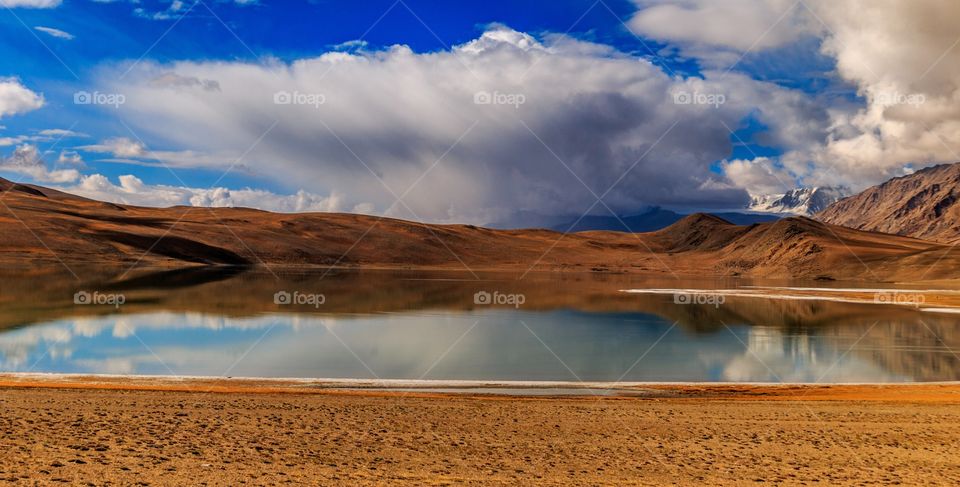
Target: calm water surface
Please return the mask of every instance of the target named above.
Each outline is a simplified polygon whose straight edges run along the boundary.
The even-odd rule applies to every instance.
[[[64,275],[5,276],[0,283],[0,371],[34,372],[326,378],[566,381],[900,382],[960,380],[960,359],[952,350],[960,350],[960,316],[920,312],[910,307],[818,301],[799,302],[751,298],[729,298],[721,305],[676,304],[672,296],[627,294],[619,291],[628,288],[722,288],[766,284],[753,281],[683,281],[611,275],[532,274],[527,276],[408,272],[320,272],[274,275],[265,272],[209,269],[123,276],[106,274],[80,281]]]

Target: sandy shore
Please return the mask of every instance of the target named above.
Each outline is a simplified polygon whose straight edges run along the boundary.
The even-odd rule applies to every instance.
[[[801,386],[671,385],[641,388],[638,396],[535,397],[387,391],[335,385],[333,389],[303,381],[219,381],[211,379],[144,379],[2,376],[0,380],[0,478],[29,484],[54,482],[170,485],[227,484],[451,484],[741,484],[764,480],[790,484],[885,483],[957,484],[960,480],[960,386],[953,384],[906,386]]]

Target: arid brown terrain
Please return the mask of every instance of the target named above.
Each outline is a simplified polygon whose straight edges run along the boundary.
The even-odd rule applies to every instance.
[[[957,203],[960,196],[960,163],[938,165],[920,170],[910,175],[896,178],[852,196],[839,200],[815,216],[826,223],[859,229],[914,237],[937,242],[954,244],[960,240],[960,207]]]
[[[956,387],[919,386],[865,387],[765,390],[761,388],[719,386],[683,389],[653,398],[520,398],[369,392],[290,393],[237,391],[226,393],[145,390],[3,388],[0,392],[0,448],[0,479],[15,482],[176,485],[301,484],[346,485],[408,484],[413,485],[740,485],[763,481],[792,485],[860,485],[867,484],[954,485],[960,481],[960,458],[954,445],[960,426]]]
[[[710,215],[693,214],[663,230],[648,233],[584,232],[566,235],[548,230],[495,230],[466,225],[435,225],[353,214],[279,214],[250,209],[179,207],[156,209],[99,202],[36,186],[16,184],[0,180],[0,229],[5,237],[0,243],[0,263],[7,265],[36,264],[146,266],[232,265],[237,266],[327,266],[474,270],[634,272],[664,275],[737,276],[905,281],[957,278],[953,269],[960,268],[960,251],[947,246],[911,238],[848,229],[797,216],[769,223],[739,226]]]

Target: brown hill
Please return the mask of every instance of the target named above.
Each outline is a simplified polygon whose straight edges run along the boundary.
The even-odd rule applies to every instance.
[[[872,187],[856,195],[838,201],[815,216],[820,220],[829,223],[853,228],[915,237],[945,243],[960,243],[960,207],[957,203],[960,196],[960,163],[935,166],[918,171],[908,176],[894,178],[880,185]]]
[[[847,229],[800,217],[747,226],[734,225],[712,215],[694,214],[663,230],[651,233],[587,232],[566,235],[548,230],[494,230],[467,225],[434,225],[364,215],[320,213],[302,214],[279,214],[244,208],[148,208],[99,202],[40,187],[0,181],[0,264],[5,266],[59,263],[75,269],[91,265],[171,267],[194,265],[264,265],[272,268],[318,266],[443,269],[467,271],[506,270],[522,273],[528,270],[633,272],[677,276],[740,275],[769,277],[898,280],[953,278],[960,254],[942,245],[909,238]]]
[[[653,233],[653,241],[659,244],[659,248],[669,252],[680,252],[697,250],[702,251],[709,251],[721,249],[743,233],[748,227],[735,225],[719,217],[709,214],[697,213],[684,218],[668,227]]]

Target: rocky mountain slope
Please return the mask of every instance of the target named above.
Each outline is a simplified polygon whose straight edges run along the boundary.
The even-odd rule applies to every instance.
[[[365,215],[324,213],[279,214],[244,208],[145,208],[92,201],[37,186],[14,184],[0,179],[0,264],[7,268],[57,264],[74,270],[91,265],[174,267],[205,265],[267,266],[275,269],[315,266],[473,270],[633,272],[672,276],[744,275],[770,277],[899,280],[955,278],[950,270],[960,266],[960,250],[911,238],[851,230],[798,216],[763,224],[735,225],[715,216],[699,214],[689,216],[660,231],[644,233],[594,231],[565,235],[551,230],[494,230],[468,225],[434,225]]]
[[[960,163],[939,165],[924,169],[907,176],[895,178],[850,197],[838,201],[816,215],[817,219],[827,223],[853,228],[908,236],[946,243],[960,242],[960,207],[957,203],[960,196]]]

